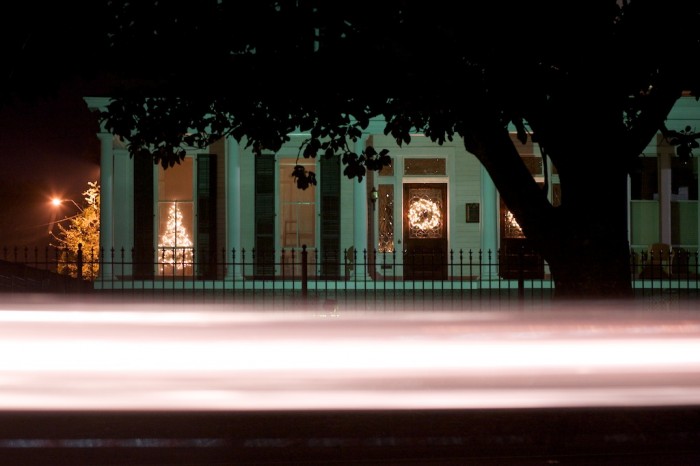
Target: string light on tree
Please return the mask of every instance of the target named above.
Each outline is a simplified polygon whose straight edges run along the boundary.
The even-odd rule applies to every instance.
[[[82,248],[82,268],[81,272],[83,280],[96,280],[99,269],[100,202],[100,187],[97,181],[87,183],[89,188],[84,192],[84,204],[81,206],[71,199],[52,198],[51,202],[53,206],[57,208],[65,202],[71,202],[78,210],[76,214],[56,223],[59,232],[54,235],[53,228],[54,222],[50,223],[49,233],[53,241],[51,245],[60,251],[60,260],[57,264],[57,273],[68,274],[74,277],[78,277],[78,249]]]
[[[193,258],[193,244],[182,221],[182,214],[179,207],[176,202],[170,205],[165,231],[161,237],[159,246],[162,250],[159,261],[163,264],[174,266],[176,270],[181,270],[192,264]]]
[[[523,238],[525,237],[522,229],[512,213],[508,210],[505,215],[506,237],[513,238]]]
[[[409,209],[407,214],[409,222],[410,228],[415,237],[430,237],[439,230],[442,224],[442,217],[440,209],[437,203],[430,199],[418,197],[410,201]]]

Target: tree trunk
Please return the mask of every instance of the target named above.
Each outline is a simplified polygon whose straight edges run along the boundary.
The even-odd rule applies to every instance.
[[[566,299],[596,299],[631,298],[632,294],[629,250],[626,242],[614,243],[608,239],[598,238],[570,240],[563,237],[556,249],[561,252],[548,261],[555,287],[555,297]]]
[[[600,149],[592,151],[587,145],[571,143],[572,139],[566,129],[556,128],[560,144],[553,144],[550,153],[557,152],[559,164],[558,169],[561,191],[561,205],[553,207],[524,164],[506,130],[488,126],[488,120],[484,117],[478,130],[465,139],[465,147],[477,156],[489,173],[501,196],[535,250],[540,253],[549,266],[555,285],[555,296],[563,298],[627,298],[632,296],[627,219],[627,173],[624,154],[619,134],[602,124],[595,128],[607,144]]]
[[[630,298],[632,294],[627,218],[627,174],[621,169],[589,170],[579,168],[574,175],[570,174],[562,185],[562,199],[566,198],[549,227],[551,231],[544,235],[548,239],[538,246],[550,267],[555,286],[555,294],[557,298],[573,299]]]

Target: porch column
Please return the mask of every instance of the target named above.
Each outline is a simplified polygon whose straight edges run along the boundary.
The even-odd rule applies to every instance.
[[[481,170],[481,232],[482,264],[492,263],[492,267],[484,266],[481,267],[481,279],[492,279],[498,275],[497,268],[493,265],[497,263],[498,257],[498,223],[499,209],[497,199],[497,192],[496,187],[486,169],[482,165]]]
[[[672,190],[671,183],[671,159],[672,153],[668,151],[671,147],[661,146],[659,154],[659,182],[658,186],[659,196],[659,242],[671,245],[671,194]]]
[[[353,245],[356,252],[357,262],[354,269],[357,278],[368,278],[368,273],[367,264],[369,257],[365,257],[365,250],[369,255],[367,237],[368,219],[367,178],[365,175],[361,182],[353,180],[354,185],[353,198],[354,230],[354,240]],[[365,150],[368,135],[364,134],[355,144],[355,151],[358,155]]]
[[[112,278],[112,249],[114,248],[113,235],[113,185],[114,175],[113,142],[113,135],[109,133],[101,132],[97,134],[101,144],[100,179],[100,247],[106,264],[102,265],[99,270],[100,279],[107,280]]]
[[[226,278],[238,280],[242,278],[241,261],[241,166],[239,144],[233,137],[227,137],[225,143],[227,177],[226,178],[226,184],[227,239],[226,243],[227,247],[226,258],[233,263],[226,268]],[[235,259],[233,252],[235,249]]]
[[[134,221],[133,209],[134,201],[133,197],[134,189],[134,163],[126,149],[113,150],[112,197],[112,212],[114,220],[112,226],[112,239],[115,250],[115,260],[120,265],[113,267],[113,272],[119,275],[132,275],[132,252],[134,245]]]
[[[627,198],[626,202],[627,208],[627,238],[628,244],[631,248],[632,242],[632,232],[631,211],[632,207],[631,200],[632,202],[631,189],[631,177],[629,174],[627,177]]]

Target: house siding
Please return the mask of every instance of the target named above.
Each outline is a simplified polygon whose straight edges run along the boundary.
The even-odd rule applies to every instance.
[[[450,187],[454,194],[451,239],[451,248],[456,252],[463,250],[465,254],[468,250],[477,251],[481,249],[481,223],[466,223],[466,203],[481,203],[481,166],[475,156],[467,151],[459,138],[459,144],[454,145],[455,155],[452,159],[452,171]]]
[[[421,176],[404,177],[403,170],[405,158],[446,158],[447,175],[421,177],[428,182],[448,183],[448,248],[455,252],[455,261],[459,251],[477,253],[486,245],[489,249],[498,245],[498,206],[492,210],[494,188],[477,159],[465,149],[460,137],[439,145],[420,135],[413,136],[410,144],[399,147],[391,136],[382,135],[382,122],[372,122],[371,133],[363,136],[378,151],[388,149],[394,162],[394,174],[390,176],[376,176],[363,178],[363,192],[356,192],[358,181],[341,175],[339,186],[340,255],[352,246],[362,246],[364,231],[368,224],[373,230],[367,234],[367,249],[372,252],[378,245],[376,214],[365,194],[377,184],[394,184],[394,235],[396,251],[404,249],[398,242],[402,237],[401,187],[405,181],[420,182]],[[150,235],[144,226],[148,221],[149,211],[138,207],[143,202],[154,203],[157,198],[156,176],[152,182],[154,195],[150,199],[143,195],[147,186],[135,186],[136,168],[123,143],[116,138],[108,138],[106,133],[98,133],[102,143],[103,175],[101,182],[105,189],[102,224],[105,253],[109,255],[113,246],[116,255],[124,248],[127,260],[132,248],[155,242],[155,205],[150,214],[152,229]],[[229,194],[226,141],[222,140],[203,150],[192,149],[189,154],[208,153],[217,155],[216,200],[216,225],[217,249],[231,251],[233,238],[240,238],[240,247],[236,252],[237,261],[241,259],[242,250],[246,250],[246,261],[250,262],[255,243],[255,157],[244,139],[233,148],[240,156],[240,184]],[[650,175],[651,183],[658,183],[666,199],[631,199],[628,219],[631,244],[635,251],[646,251],[653,242],[666,241],[691,252],[697,251],[700,231],[700,207],[696,198],[684,199],[671,192],[669,177]],[[681,130],[688,126],[695,130],[700,126],[700,103],[689,97],[680,100],[667,118],[666,125],[671,130]],[[677,165],[673,147],[664,147],[661,138],[654,138],[644,150],[643,157],[656,160],[646,165],[659,168],[669,166],[662,158],[669,158]],[[309,136],[294,133],[276,156],[293,157],[299,155],[299,146]],[[228,224],[228,199],[240,199],[240,225]],[[467,203],[480,205],[479,222],[466,223]],[[698,152],[692,159],[691,191],[697,192]],[[109,99],[85,98],[91,108],[104,109]],[[279,170],[275,169],[274,216],[278,215]],[[275,216],[274,245],[279,245],[279,220]],[[593,156],[601,150],[592,139],[590,151]],[[528,151],[538,157],[538,149],[535,145]],[[317,246],[321,244],[320,230],[316,230]],[[123,269],[114,273],[129,275],[129,270]],[[322,183],[320,170],[316,169],[318,183]],[[557,178],[555,170],[551,182],[556,186]],[[360,141],[352,150],[362,150]],[[158,167],[151,164],[155,174]],[[237,229],[234,234],[226,229]],[[604,161],[599,169],[605,170]],[[519,147],[520,152],[529,148]],[[145,244],[136,244],[140,239]]]

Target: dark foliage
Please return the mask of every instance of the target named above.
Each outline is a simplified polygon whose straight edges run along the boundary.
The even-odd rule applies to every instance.
[[[125,139],[133,156],[148,155],[167,168],[182,159],[184,146],[203,146],[229,135],[256,151],[277,151],[296,129],[311,135],[300,148],[300,157],[342,157],[345,176],[362,180],[368,170],[376,170],[390,162],[387,152],[377,153],[371,146],[357,152],[354,143],[372,119],[379,119],[399,145],[411,143],[411,134],[422,133],[438,144],[460,137],[468,150],[481,161],[525,233],[551,266],[560,289],[574,290],[574,282],[595,293],[628,293],[626,230],[622,188],[640,153],[663,126],[670,109],[685,92],[700,92],[700,3],[687,1],[523,2],[483,2],[467,5],[439,1],[426,5],[408,1],[338,3],[317,0],[240,2],[207,0],[195,4],[155,1],[109,1],[111,60],[121,80],[110,95],[114,99],[101,117],[109,130]],[[516,128],[519,141],[535,140],[559,174],[562,192],[561,205],[554,207],[524,166],[508,134],[509,124]],[[687,157],[696,139],[683,130],[674,134],[680,156]],[[309,173],[296,169],[294,175],[301,189],[316,181]],[[592,153],[586,148],[591,140],[605,141],[605,147]],[[575,264],[581,270],[575,278],[563,270]]]

